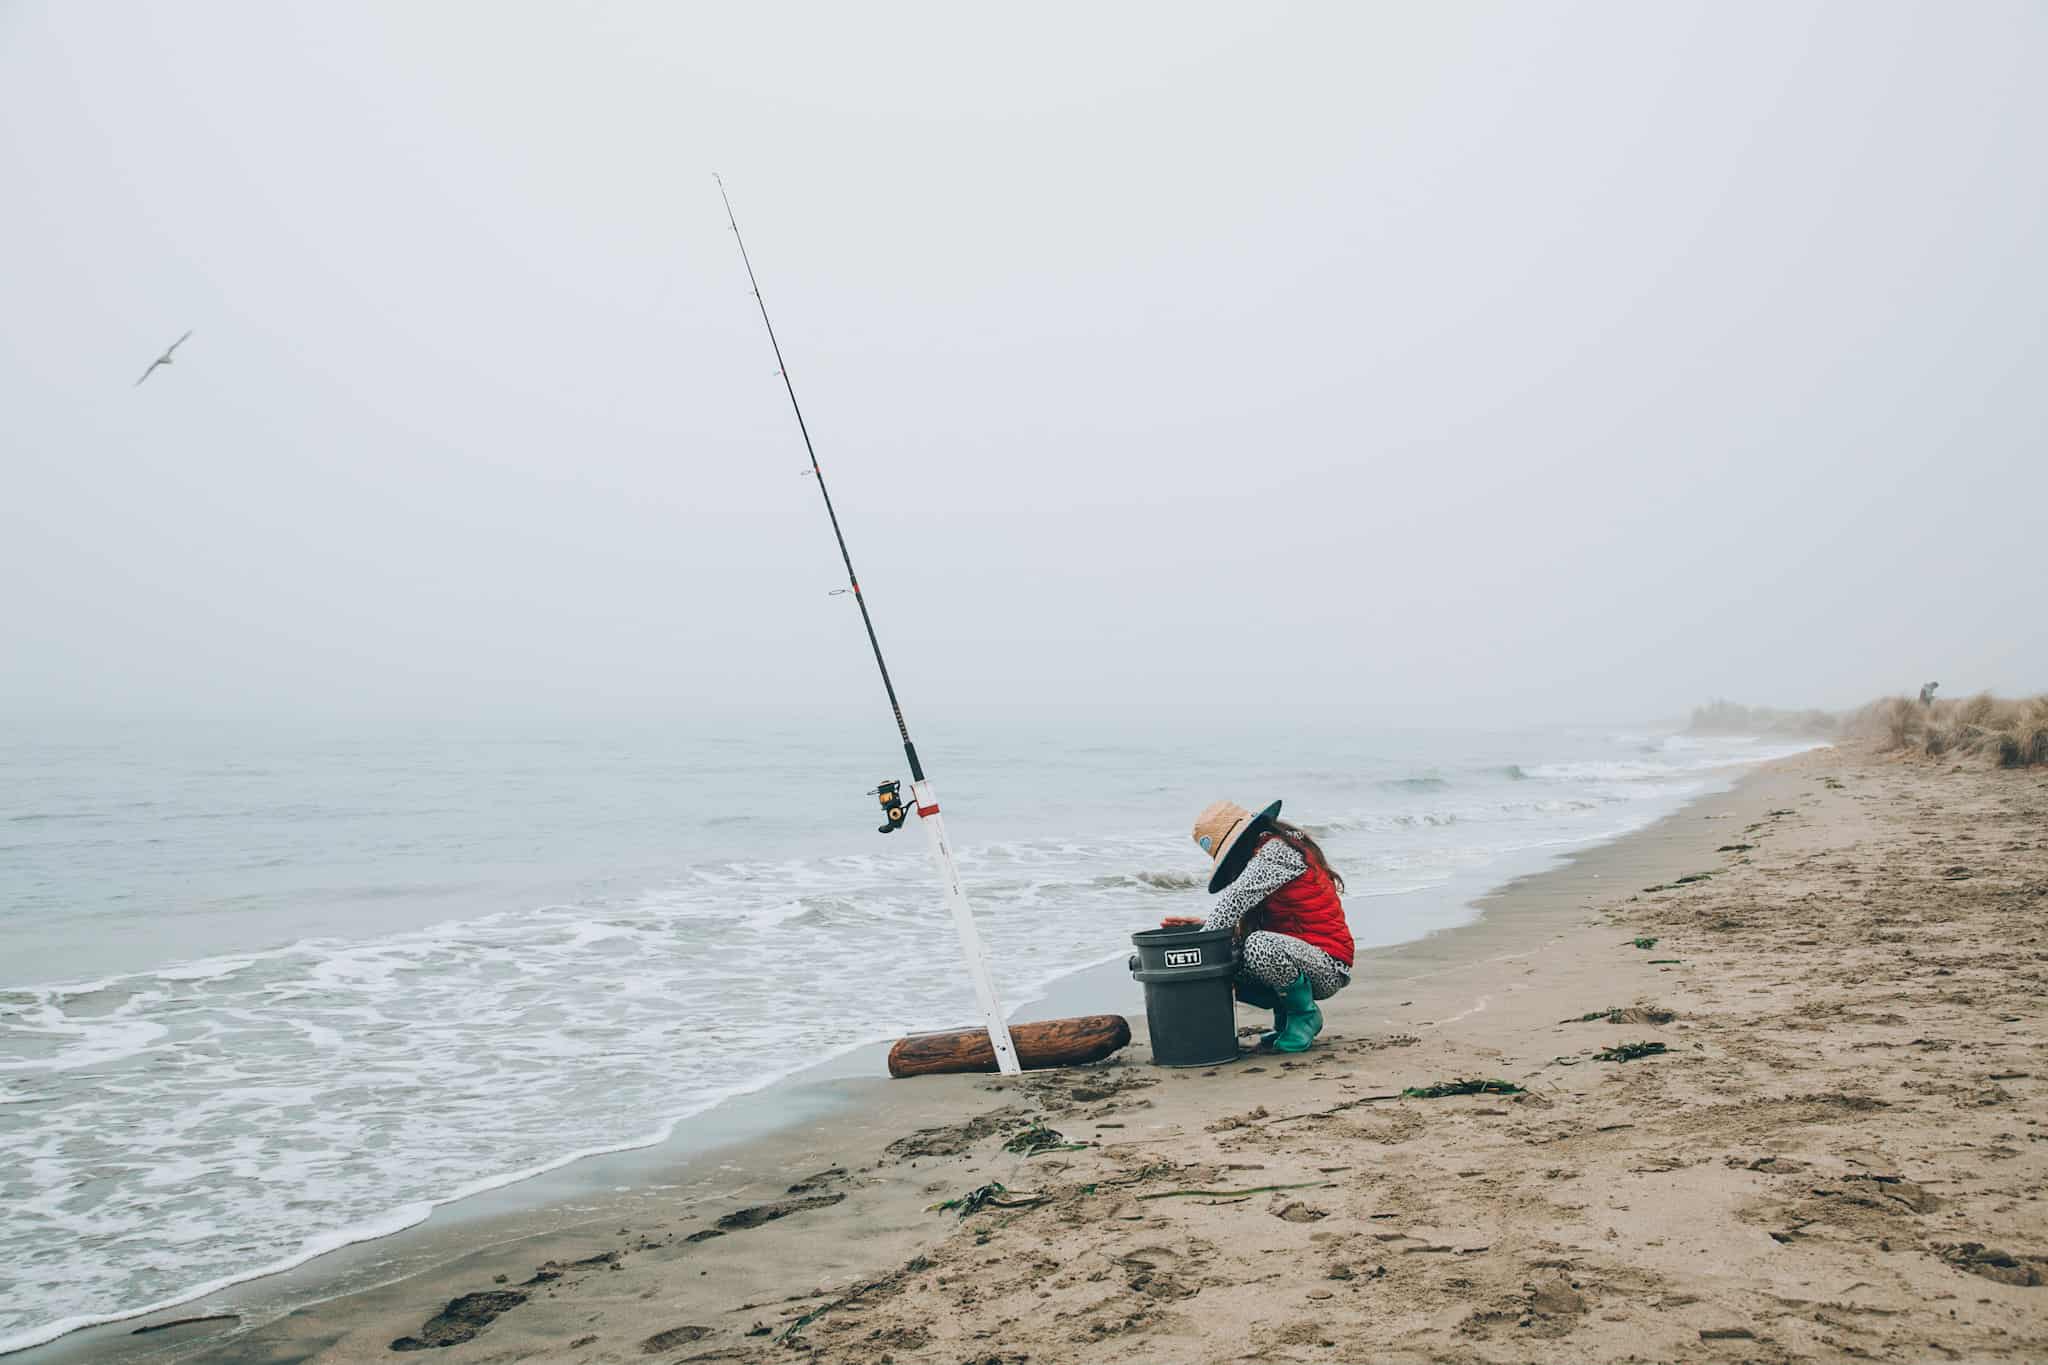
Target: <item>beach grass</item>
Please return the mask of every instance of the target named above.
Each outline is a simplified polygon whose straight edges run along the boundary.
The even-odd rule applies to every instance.
[[[1850,714],[1843,722],[1842,733],[1874,743],[1882,752],[1915,753],[1936,758],[1972,758],[2003,768],[2018,768],[2048,765],[2048,694],[2025,698],[1998,698],[1986,692],[1962,699],[1938,699],[1926,704],[1901,696],[1883,698]]]

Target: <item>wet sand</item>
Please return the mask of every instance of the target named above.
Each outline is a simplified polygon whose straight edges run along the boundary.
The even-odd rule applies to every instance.
[[[1367,955],[1314,1052],[1183,1072],[1148,1067],[1142,1041],[1108,1064],[1020,1078],[823,1079],[759,1097],[762,1105],[814,1105],[790,1125],[740,1124],[714,1155],[638,1154],[542,1215],[507,1209],[423,1229],[413,1273],[244,1331],[208,1322],[132,1337],[133,1322],[58,1344],[75,1359],[512,1362],[957,1361],[2038,1359],[2048,1352],[2048,1055],[2041,1000],[2048,945],[2048,779],[1829,750],[1778,763],[1652,827],[1504,888],[1469,927]],[[1406,1087],[1494,1077],[1520,1091],[1404,1099]],[[965,1217],[927,1207],[994,1182],[1008,1193]],[[1035,1125],[1058,1131],[1058,1148],[1030,1156],[1005,1146]],[[1115,966],[1076,991],[1129,991]],[[1633,1060],[1601,1060],[1605,1049],[1661,1044]]]

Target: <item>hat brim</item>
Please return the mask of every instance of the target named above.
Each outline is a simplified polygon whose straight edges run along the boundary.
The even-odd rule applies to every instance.
[[[1246,836],[1269,829],[1282,808],[1282,802],[1277,800],[1246,821],[1235,831],[1218,854],[1208,891],[1213,894],[1221,891],[1240,875],[1256,848],[1256,841]]]

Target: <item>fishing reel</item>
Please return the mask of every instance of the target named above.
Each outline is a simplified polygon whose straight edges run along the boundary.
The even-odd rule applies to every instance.
[[[867,794],[877,796],[886,821],[878,827],[878,832],[885,834],[891,833],[902,827],[906,818],[906,810],[899,792],[900,783],[896,780],[885,780]]]

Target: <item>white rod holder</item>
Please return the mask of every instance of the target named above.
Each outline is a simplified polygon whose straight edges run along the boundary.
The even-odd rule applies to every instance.
[[[944,897],[955,924],[961,947],[1000,1073],[1008,1076],[1022,1073],[979,932],[963,887],[930,781],[920,780],[912,783],[918,815],[926,830],[932,853],[940,873]]]

